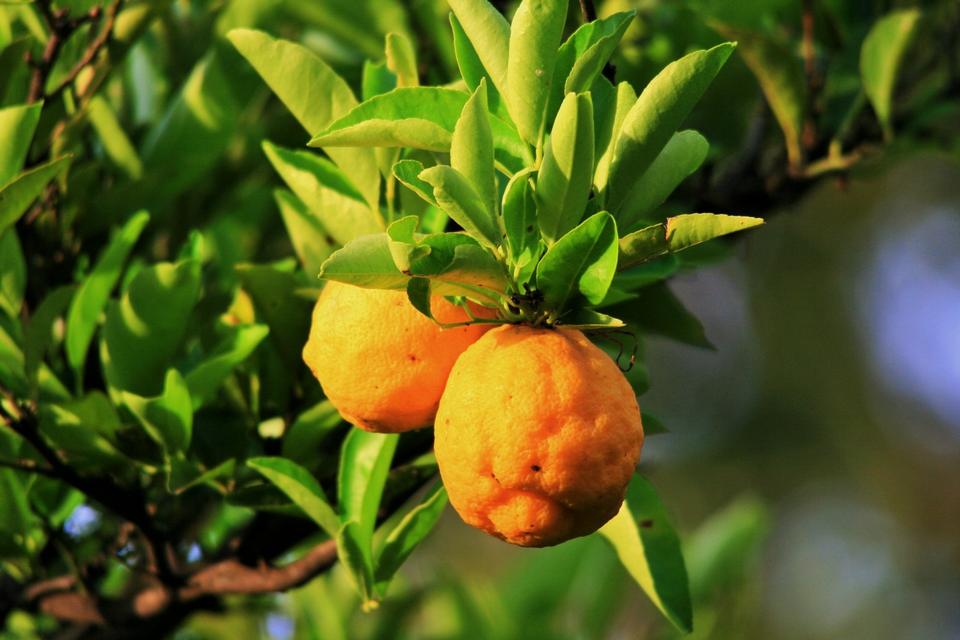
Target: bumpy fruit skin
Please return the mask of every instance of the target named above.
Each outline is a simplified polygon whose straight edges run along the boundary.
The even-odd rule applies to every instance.
[[[642,448],[643,432],[639,408],[632,388],[613,360],[577,330],[533,328],[506,324],[487,333],[461,355],[449,377],[435,423],[435,453],[450,501],[465,522],[510,543],[523,546],[549,546],[595,531],[617,513]]]
[[[447,378],[457,358],[491,326],[482,324],[443,329],[413,308],[404,292],[360,288],[336,282],[328,282],[314,307],[309,338],[303,350],[303,359],[320,383],[327,397],[347,421],[365,430],[384,433],[396,433],[428,426],[433,422]],[[470,317],[460,308],[437,296],[431,303],[434,316],[442,323],[467,322]]]

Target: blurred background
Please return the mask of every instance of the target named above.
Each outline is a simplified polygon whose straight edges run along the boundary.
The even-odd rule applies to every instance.
[[[731,32],[761,37],[802,68],[803,15],[813,15],[817,36],[813,72],[820,76],[816,133],[805,149],[816,160],[858,100],[857,62],[863,37],[879,17],[898,7],[920,7],[927,29],[912,45],[898,93],[897,136],[880,152],[880,127],[868,117],[847,129],[840,142],[858,153],[851,166],[799,178],[785,170],[791,135],[770,111],[761,74],[736,55],[687,124],[712,141],[710,161],[662,210],[666,214],[702,211],[763,215],[769,222],[740,240],[704,251],[700,268],[673,278],[672,291],[702,322],[711,350],[652,335],[642,336],[641,405],[670,430],[647,438],[641,470],[658,488],[683,538],[695,602],[695,638],[956,640],[960,635],[960,83],[947,60],[960,59],[960,6],[953,0],[936,2],[753,0],[741,2],[614,0],[597,4],[600,16],[633,6],[640,14],[616,60],[618,76],[641,88],[663,65],[688,51],[726,40]],[[292,253],[271,193],[280,184],[259,148],[265,138],[293,148],[306,143],[304,132],[221,36],[235,26],[254,26],[312,47],[357,87],[364,58],[381,59],[384,33],[400,29],[418,39],[425,81],[444,82],[456,69],[444,32],[447,9],[443,1],[177,1],[133,4],[161,8],[103,92],[139,153],[139,164],[128,165],[108,142],[90,149],[97,162],[113,167],[109,189],[92,193],[67,212],[83,233],[100,234],[121,214],[146,205],[164,221],[149,250],[158,259],[173,253],[192,229],[202,229],[214,269],[288,258]],[[345,574],[336,567],[307,586],[280,596],[230,601],[226,612],[195,614],[174,636],[179,639],[516,638],[678,638],[623,569],[606,542],[596,536],[544,550],[516,549],[468,528],[449,510],[437,531],[411,558],[380,609],[364,613]],[[31,637],[45,622],[14,613],[6,623],[9,638]],[[65,524],[68,535],[80,537],[95,524],[98,514],[83,506]],[[53,239],[39,235],[38,245],[23,247],[29,260],[42,262]],[[97,182],[81,167],[71,174],[73,193]],[[17,4],[1,4],[0,12],[16,15]]]

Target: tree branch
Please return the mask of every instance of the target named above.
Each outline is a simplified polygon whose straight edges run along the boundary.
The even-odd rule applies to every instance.
[[[53,90],[46,94],[45,98],[49,99],[58,95],[73,83],[84,68],[95,60],[100,51],[106,46],[111,38],[116,19],[123,0],[114,0],[107,9],[105,21],[98,35],[87,47],[81,57],[64,78]],[[100,7],[95,7],[90,15],[99,16]]]

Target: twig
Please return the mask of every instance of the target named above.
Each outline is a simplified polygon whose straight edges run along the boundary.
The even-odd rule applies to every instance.
[[[585,23],[593,21],[597,19],[597,15],[593,0],[579,0],[580,7],[582,16]]]
[[[39,465],[34,461],[30,460],[18,460],[14,461],[6,460],[0,460],[0,467],[11,469],[19,471],[41,475],[54,478],[58,477],[55,471],[51,468],[43,467]]]
[[[114,0],[107,10],[104,23],[97,36],[87,47],[81,57],[64,78],[55,88],[46,94],[46,100],[55,97],[71,85],[85,67],[94,61],[102,49],[109,43],[118,14],[123,0]],[[99,7],[95,7],[97,16],[99,16]]]
[[[810,150],[816,145],[817,137],[815,114],[816,102],[821,83],[817,68],[815,54],[815,13],[814,0],[803,0],[802,19],[802,53],[807,91],[807,103],[806,114],[802,136],[802,142],[805,149]]]

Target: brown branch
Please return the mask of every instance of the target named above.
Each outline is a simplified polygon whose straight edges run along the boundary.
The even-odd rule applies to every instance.
[[[335,540],[328,540],[317,545],[296,561],[280,567],[251,567],[231,558],[201,568],[188,578],[186,584],[173,589],[160,583],[148,586],[122,602],[114,601],[100,601],[92,594],[72,591],[77,585],[76,576],[66,575],[38,582],[26,588],[23,595],[25,602],[63,622],[101,625],[112,623],[123,625],[150,620],[164,614],[172,607],[191,603],[213,596],[262,594],[283,591],[300,586],[327,570],[335,563],[337,556]]]
[[[579,4],[582,16],[585,23],[591,22],[597,19],[597,14],[593,0],[579,0]]]
[[[123,0],[114,0],[107,9],[106,17],[98,35],[87,47],[80,58],[63,79],[54,89],[46,94],[46,100],[58,95],[73,83],[84,68],[95,60],[97,56],[106,46],[111,38],[118,13]],[[96,6],[91,12],[91,17],[99,16],[100,8]]]
[[[0,467],[30,473],[41,475],[54,478],[58,477],[55,471],[51,468],[39,466],[35,461],[26,459],[27,460],[0,460]]]

